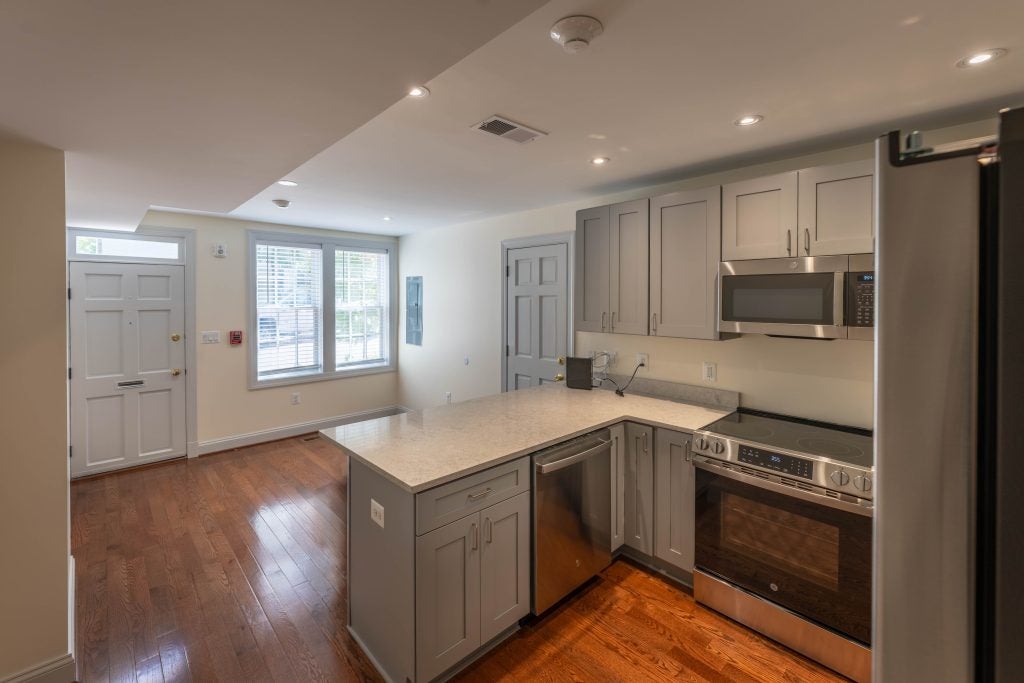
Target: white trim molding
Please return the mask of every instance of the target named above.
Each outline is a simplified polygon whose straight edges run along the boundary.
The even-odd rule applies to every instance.
[[[74,656],[69,652],[60,656],[3,679],[0,683],[70,683],[76,680],[76,669]]]
[[[395,405],[382,408],[296,424],[283,427],[199,442],[196,449],[197,455],[205,455],[302,435],[341,425],[402,414],[409,410],[401,406]]]

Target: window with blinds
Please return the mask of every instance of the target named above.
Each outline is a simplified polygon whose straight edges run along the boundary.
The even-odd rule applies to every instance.
[[[322,274],[322,249],[315,247],[258,243],[256,249],[256,333],[258,378],[262,379],[290,375],[322,372],[322,323],[323,319]]]
[[[283,235],[280,241],[251,236],[251,252],[253,259],[254,314],[253,335],[254,385],[287,383],[393,368],[390,356],[390,341],[393,328],[390,283],[392,249],[325,240],[316,244],[289,243]]]

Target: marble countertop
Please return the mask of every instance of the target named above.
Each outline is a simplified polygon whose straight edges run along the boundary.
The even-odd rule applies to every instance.
[[[569,390],[559,384],[521,390],[322,430],[320,435],[336,444],[351,456],[411,493],[420,492],[594,430],[626,420],[683,431],[693,431],[727,414],[727,410],[630,394],[620,397],[610,390]]]

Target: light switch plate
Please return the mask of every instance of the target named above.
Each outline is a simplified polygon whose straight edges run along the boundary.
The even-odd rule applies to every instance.
[[[220,335],[219,331],[202,331],[201,334],[201,340],[203,344],[216,344],[220,343]]]
[[[712,362],[703,362],[702,367],[702,381],[707,382],[717,382],[717,364]]]
[[[382,528],[384,528],[384,509],[382,505],[375,500],[371,498],[370,514],[372,521]]]

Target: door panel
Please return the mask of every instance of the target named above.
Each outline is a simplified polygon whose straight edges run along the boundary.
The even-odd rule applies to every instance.
[[[795,253],[795,240],[798,227],[797,214],[798,172],[790,172],[722,186],[722,261],[784,257]]]
[[[576,261],[574,298],[575,329],[579,331],[602,332],[607,331],[610,300],[610,245],[609,206],[602,206],[577,212],[575,241]]]
[[[656,503],[655,536],[655,556],[691,573],[694,565],[694,470],[689,457],[690,435],[658,428],[656,435],[655,460]]]
[[[669,194],[651,200],[650,285],[652,335],[704,339],[718,339],[717,322],[716,288],[721,239],[721,187]]]
[[[530,605],[530,493],[526,492],[482,511],[481,576],[481,644],[486,643],[529,613]]]
[[[871,159],[851,163],[808,169],[799,172],[800,211],[800,256],[838,255],[873,252],[875,232],[873,166]]]
[[[625,544],[647,555],[653,554],[654,507],[654,461],[653,457],[654,441],[653,428],[633,423],[626,423],[626,464],[624,476]]]
[[[480,644],[480,567],[479,530],[480,514],[476,513],[416,538],[416,656],[417,680],[431,680],[475,650]]]
[[[610,206],[611,264],[610,303],[611,312],[609,322],[611,332],[648,335],[649,265],[649,217],[648,200],[643,199]]]
[[[71,298],[69,315],[70,321],[72,476],[80,476],[186,454],[185,409],[184,266],[79,262],[70,263]]]
[[[541,246],[509,249],[507,253],[509,272],[507,290],[507,370],[506,389],[513,390],[543,384],[565,370],[560,361],[568,352],[568,246],[564,243]]]

